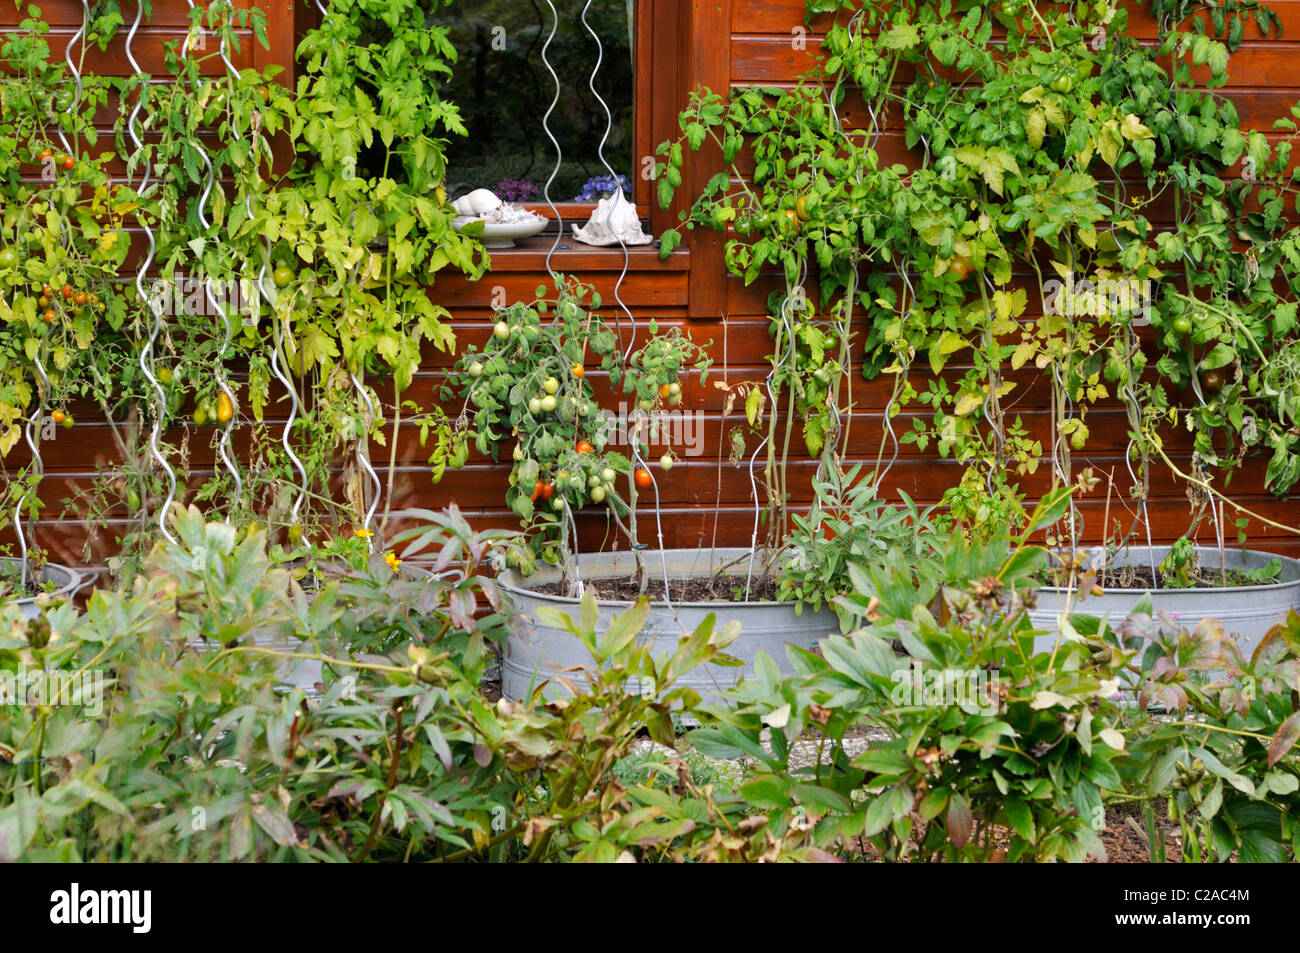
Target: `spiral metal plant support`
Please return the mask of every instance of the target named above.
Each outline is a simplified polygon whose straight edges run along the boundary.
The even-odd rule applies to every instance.
[[[30,573],[27,559],[29,547],[22,516],[24,505],[44,476],[44,463],[40,450],[40,442],[37,432],[44,417],[44,402],[51,389],[48,377],[38,352],[32,359],[39,377],[38,388],[38,399],[35,411],[24,421],[24,437],[32,456],[30,473],[35,475],[27,491],[20,493],[14,509],[13,522],[19,549],[20,594],[25,592],[29,583]],[[83,18],[79,28],[69,41],[65,49],[65,61],[73,77],[75,86],[74,101],[66,115],[73,116],[82,96],[82,76],[72,57],[72,49],[84,35],[89,19],[89,11],[87,0],[82,0]],[[61,124],[56,130],[65,151],[70,155],[74,151]]]
[[[1051,448],[1053,475],[1068,487],[1071,482],[1071,475],[1061,462],[1067,455],[1062,443],[1067,437],[1060,431],[1056,414],[1062,422],[1072,420],[1074,413],[1074,401],[1064,383],[1058,362],[1052,362],[1052,375],[1054,393],[1058,399],[1053,402],[1054,414],[1052,428],[1053,436]],[[1076,529],[1076,507],[1072,496],[1069,502],[1070,525],[1069,532],[1072,547],[1080,537]],[[1064,309],[1060,309],[1061,294],[1057,298],[1057,308],[1064,311],[1063,316],[1067,318],[1072,314],[1075,291],[1073,287],[1063,291],[1066,296]],[[1073,243],[1066,240],[1071,263],[1077,261]],[[1048,309],[1044,300],[1042,310],[1046,313]],[[1067,319],[1066,326],[1073,328]]]
[[[21,586],[20,595],[26,592],[30,574],[27,559],[29,549],[22,519],[23,508],[28,498],[44,476],[44,467],[36,431],[43,419],[44,402],[51,388],[48,377],[38,353],[33,360],[39,378],[37,407],[34,413],[25,420],[24,437],[32,455],[31,472],[35,475],[28,490],[20,493],[14,509],[13,521],[19,548],[20,580]]]
[[[291,509],[291,522],[296,523],[308,491],[308,475],[304,465],[291,445],[291,435],[301,407],[296,388],[281,366],[280,353],[287,335],[287,329],[274,324],[272,328],[271,371],[285,389],[290,399],[290,411],[281,434],[281,443],[291,464],[299,478],[298,491]],[[274,318],[276,299],[264,286],[271,252],[269,239],[264,238],[261,253],[261,266],[254,284],[259,300],[252,306],[258,309],[263,301],[270,307]],[[223,35],[219,50],[219,54],[229,76],[237,81],[239,72],[229,58],[227,38]],[[230,124],[231,135],[237,141],[242,138],[233,117]],[[252,217],[251,198],[245,195],[245,210]],[[233,401],[233,396],[223,384],[222,389]],[[227,2],[227,6],[233,14],[233,4]]]
[[[1125,453],[1125,463],[1134,487],[1143,482],[1143,490],[1140,505],[1147,543],[1147,549],[1154,587],[1159,590],[1160,585],[1154,557],[1147,496],[1145,481],[1140,481],[1132,467],[1132,452],[1136,444],[1136,438],[1131,437]],[[1140,422],[1141,413],[1140,404],[1130,385],[1125,385],[1125,393],[1130,411],[1134,413]],[[1102,533],[1106,533],[1106,527],[1102,527]]]
[[[1066,486],[1070,485],[1071,475],[1061,462],[1066,455],[1061,442],[1067,438],[1054,425],[1054,429],[1058,430],[1052,442],[1052,467],[1057,478]],[[1053,382],[1062,402],[1059,408],[1062,420],[1072,420],[1074,412],[1074,402],[1067,390],[1061,377],[1059,366],[1054,364],[1052,370]],[[1081,538],[1083,532],[1082,519],[1071,497],[1069,508],[1069,520],[1071,545]]]
[[[223,372],[224,360],[232,338],[232,328],[223,297],[219,300],[214,292],[212,275],[204,278],[204,288],[207,301],[220,318],[223,330],[223,340],[217,356],[214,376],[219,389],[231,403],[231,407],[237,410],[238,402]],[[242,475],[230,451],[230,442],[237,414],[232,412],[231,419],[221,428],[217,450],[222,463],[231,475],[234,486],[233,500],[227,522],[236,511],[243,491]],[[198,153],[205,170],[203,189],[198,200],[196,211],[201,228],[206,232],[212,227],[205,213],[215,181],[213,166],[205,150],[199,147]],[[191,48],[192,28],[186,35],[181,48],[181,57],[187,57]],[[186,0],[189,10],[196,9],[192,0]]]
[[[156,402],[149,442],[151,456],[164,472],[168,488],[158,514],[158,524],[163,537],[172,543],[177,542],[167,526],[167,518],[176,495],[177,481],[175,472],[162,453],[160,447],[160,434],[167,407],[165,390],[152,371],[153,349],[162,330],[161,303],[146,292],[144,281],[156,250],[154,232],[144,215],[136,218],[146,235],[147,252],[136,273],[135,285],[141,301],[147,304],[153,316],[148,339],[140,354],[139,365],[153,392]],[[148,87],[147,83],[142,83],[139,95],[126,125],[134,148],[140,153],[145,147],[139,131],[139,115],[144,105]],[[139,76],[143,72],[134,56],[133,43],[142,19],[143,5],[138,2],[136,15],[125,42],[125,54],[132,71]],[[146,155],[143,164],[143,174],[136,192],[143,195],[149,180],[149,163]]]
[[[588,88],[604,113],[606,122],[597,151],[600,162],[621,195],[621,183],[605,154],[605,149],[612,130],[612,113],[607,103],[596,89],[595,81],[603,62],[603,44],[597,32],[588,21],[587,16],[593,0],[587,0],[581,13],[581,22],[596,44],[597,58],[588,80]],[[657,536],[664,587],[664,601],[669,611],[676,615],[671,599],[664,539],[661,495],[657,480],[641,454],[638,435],[634,435],[630,447],[635,461],[651,475]],[[617,237],[622,257],[621,270],[616,280],[613,295],[618,309],[628,321],[631,329],[631,340],[625,361],[629,358],[637,329],[635,318],[621,296],[621,289],[630,266],[630,255],[626,243],[613,227],[614,204],[610,204],[605,223],[608,231]],[[555,172],[559,169],[558,151]]]
[[[308,492],[308,475],[304,464],[292,447],[291,434],[301,408],[300,402],[294,382],[285,372],[280,363],[280,353],[287,334],[287,327],[272,327],[273,335],[279,335],[272,341],[270,366],[273,374],[285,389],[290,399],[290,412],[281,433],[281,444],[299,478],[298,492],[292,505],[290,515],[291,524],[297,523]],[[254,284],[261,299],[274,309],[274,298],[267,290],[264,283],[268,265],[269,249],[264,248],[262,266]]]
[[[367,541],[368,549],[373,552],[374,548],[372,524],[382,495],[383,484],[370,459],[368,445],[370,429],[375,416],[374,405],[362,381],[357,374],[349,372],[350,380],[356,393],[366,408],[365,424],[359,437],[356,458],[370,485],[370,502],[366,508],[362,525]],[[306,492],[306,473],[300,462],[289,446],[288,439],[288,428],[286,427],[284,446],[300,473],[302,481],[300,493],[293,506],[292,518],[296,520]],[[313,0],[323,22],[329,13],[322,0]],[[287,380],[281,375],[277,359],[273,353],[273,370],[283,383]],[[294,393],[292,413],[296,416],[299,404]],[[323,60],[324,69],[329,67],[329,56],[328,51]]]
[[[883,441],[874,476],[875,486],[882,487],[886,476],[897,462],[901,447],[892,423],[892,419],[898,406],[899,383],[905,378],[907,371],[906,365],[892,390],[882,416],[882,426],[892,446],[890,461],[882,468],[879,464],[883,456]],[[870,133],[866,146],[868,151],[874,150],[883,132],[874,101],[866,100],[866,106],[870,119]],[[836,130],[842,138],[848,139],[835,99],[836,90],[832,90],[829,100],[829,110]],[[915,291],[906,264],[895,271],[905,284],[911,299],[915,301]],[[847,311],[843,334],[846,341],[852,326],[852,316],[855,302],[851,300],[847,304]],[[845,27],[851,34],[866,9],[863,5],[853,13]],[[853,268],[854,276],[853,288],[855,296],[859,287],[859,264],[855,263]],[[832,408],[837,428],[842,427],[839,405]],[[862,173],[860,166],[855,175],[856,181],[861,185]],[[846,438],[844,450],[847,455],[848,448]],[[820,477],[822,467],[819,463],[818,473]],[[851,420],[852,412],[851,405],[848,410]]]
[[[876,483],[881,486],[885,477],[895,465],[900,455],[901,445],[892,423],[902,383],[910,371],[910,356],[904,359],[900,350],[898,359],[903,365],[883,414],[883,426],[892,444],[890,461],[883,467],[877,466]],[[906,261],[896,271],[906,287],[908,299],[914,303],[916,299],[915,290]],[[880,453],[883,458],[883,440]]]
[[[993,403],[997,398],[997,385],[1000,379],[999,374],[995,371],[993,381],[983,402],[981,412],[985,420],[993,424],[993,417],[992,413]],[[1001,462],[1004,441],[1004,437],[1000,424],[993,425],[993,433],[995,441],[995,460]],[[985,330],[984,343],[986,353],[996,353],[994,349],[995,342],[992,335],[991,326]],[[986,489],[991,499],[995,496],[994,481],[995,469],[990,467],[986,479]],[[983,275],[983,280],[988,284],[989,278]]]
[[[80,103],[83,90],[82,75],[72,56],[72,50],[83,38],[88,27],[90,16],[88,0],[82,0],[82,20],[78,29],[69,40],[66,46],[64,59],[73,78],[74,84],[74,96],[72,104],[65,113],[65,117],[73,117]],[[66,154],[73,154],[73,148],[61,124],[56,131]]]
[[[374,548],[373,538],[370,533],[373,520],[379,504],[382,491],[382,482],[370,462],[367,446],[370,430],[375,414],[374,404],[362,382],[356,374],[349,374],[354,388],[366,407],[365,425],[358,439],[357,458],[371,485],[371,499],[363,520],[363,528],[367,533],[368,545],[372,552]],[[296,517],[297,503],[294,512]]]
[[[771,439],[770,432],[760,443],[751,457],[748,468],[752,491],[755,501],[755,511],[751,539],[751,549],[757,549],[757,534],[761,515],[755,471],[758,455],[767,445]],[[794,362],[797,358],[797,350],[791,318],[792,296],[787,294],[781,303],[781,319],[789,348],[789,361]],[[775,415],[780,410],[775,385],[776,372],[780,362],[775,360],[764,381],[764,387],[767,393],[770,406],[769,413]],[[802,289],[807,277],[807,261],[801,261],[794,287]],[[751,556],[746,575],[746,601],[751,596],[753,560]],[[769,487],[769,494],[775,488]]]
[[[1154,557],[1148,502],[1148,491],[1149,473],[1146,480],[1139,480],[1132,466],[1132,453],[1137,444],[1136,437],[1131,436],[1125,452],[1125,465],[1134,486],[1143,485],[1140,506],[1154,588],[1159,589],[1160,585]],[[1142,421],[1141,405],[1131,385],[1126,383],[1124,389],[1127,409],[1131,415],[1132,433],[1140,433]],[[1122,176],[1116,176],[1113,181],[1119,193],[1119,207],[1126,207],[1128,203],[1128,189]],[[1140,345],[1134,340],[1131,321],[1125,329],[1125,342],[1129,352],[1130,364],[1132,355]],[[1119,246],[1123,247],[1123,232],[1112,223],[1108,230]],[[1107,528],[1103,525],[1102,532],[1104,541]]]
[[[548,206],[554,215],[557,225],[556,236],[545,258],[545,266],[552,279],[558,282],[558,275],[552,266],[552,259],[563,238],[563,219],[550,194],[551,186],[560,170],[563,156],[561,147],[550,127],[549,120],[559,102],[561,91],[561,84],[558,75],[548,58],[548,52],[558,30],[558,14],[552,0],[546,0],[551,16],[551,29],[543,45],[541,53],[542,62],[551,76],[554,88],[554,96],[542,119],[543,130],[555,149],[556,157],[552,170],[543,187],[543,196]]]
[[[211,306],[215,309],[221,320],[223,332],[222,344],[217,356],[215,377],[219,389],[231,402],[232,412],[230,420],[225,423],[218,440],[218,453],[223,464],[230,473],[234,486],[234,491],[230,514],[236,513],[243,490],[243,481],[239,468],[230,451],[230,444],[233,427],[237,418],[237,400],[222,371],[223,363],[232,338],[232,327],[224,304],[218,301],[212,290],[212,279],[209,275],[205,281],[205,292]]]

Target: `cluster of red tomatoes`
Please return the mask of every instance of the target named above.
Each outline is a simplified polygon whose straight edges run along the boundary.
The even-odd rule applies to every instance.
[[[69,311],[75,316],[80,316],[87,307],[95,311],[104,311],[104,305],[96,294],[87,292],[83,289],[66,283],[59,288],[47,283],[38,289],[39,293],[37,300],[38,308],[45,323],[52,324],[59,318],[59,309]]]
[[[52,159],[56,167],[66,171],[70,171],[75,168],[76,162],[72,156],[62,153],[55,155],[50,148],[46,148],[37,153],[37,160],[43,164]]]

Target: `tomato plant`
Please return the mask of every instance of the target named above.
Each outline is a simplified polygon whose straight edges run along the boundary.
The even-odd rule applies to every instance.
[[[530,548],[509,553],[510,564],[530,573],[535,557],[557,564],[570,545],[568,509],[591,505],[607,506],[616,519],[628,518],[627,532],[635,534],[635,497],[618,493],[617,476],[634,471],[629,454],[611,449],[619,441],[638,456],[647,452],[647,428],[655,425],[639,415],[661,406],[678,406],[682,397],[682,380],[694,370],[705,376],[710,365],[705,349],[674,328],[662,333],[652,320],[642,346],[626,356],[616,331],[599,313],[600,297],[579,282],[563,278],[550,298],[541,287],[532,303],[515,303],[501,310],[483,349],[470,346],[458,361],[457,385],[468,407],[474,407],[474,426],[457,435],[456,462],[466,461],[470,440],[481,453],[497,459],[503,444],[510,444],[513,466],[506,498],[527,532]],[[619,422],[599,406],[583,362],[587,354],[634,403]],[[647,489],[639,476],[633,476],[632,488]],[[554,486],[554,498],[544,488]]]

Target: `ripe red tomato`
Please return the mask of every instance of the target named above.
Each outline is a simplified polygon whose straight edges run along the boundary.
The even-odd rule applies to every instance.
[[[647,489],[652,486],[653,481],[650,472],[644,468],[638,468],[635,472],[634,476],[635,484],[638,489]]]
[[[593,452],[593,447],[589,442],[582,440],[577,442],[575,449],[580,454],[585,454]]]

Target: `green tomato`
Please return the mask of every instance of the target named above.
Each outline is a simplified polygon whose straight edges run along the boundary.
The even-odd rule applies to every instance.
[[[543,383],[542,387],[547,395],[553,395],[558,391],[559,383],[555,377],[548,377]]]
[[[1067,75],[1061,75],[1051,81],[1050,86],[1051,90],[1060,94],[1065,94],[1070,92],[1073,87],[1073,80]]]
[[[548,413],[552,412],[556,409],[557,403],[556,398],[548,393],[547,395],[541,398],[539,403],[542,411]]]
[[[7,248],[0,251],[0,267],[5,268],[15,267],[17,261],[17,253],[12,249]]]
[[[1191,332],[1193,327],[1191,319],[1183,314],[1174,318],[1172,322],[1172,329],[1177,333],[1181,335],[1185,335]]]
[[[295,274],[291,269],[283,265],[274,268],[272,275],[273,281],[276,287],[282,288],[286,287],[293,281]]]
[[[494,327],[494,335],[499,340],[506,340],[510,334],[510,327],[505,321],[498,321]]]
[[[609,467],[604,467],[601,472],[600,477],[603,482],[607,484],[612,484],[615,482],[617,474],[613,468]]]
[[[604,501],[606,497],[606,489],[602,486],[597,486],[591,489],[590,496],[593,503],[600,503]]]
[[[468,371],[469,376],[476,379],[482,376],[484,369],[482,364],[476,361],[469,366]]]
[[[565,497],[557,495],[552,501],[552,508],[556,511],[562,511],[565,507]]]
[[[542,401],[536,397],[529,400],[527,406],[530,414],[537,417],[542,411]]]

